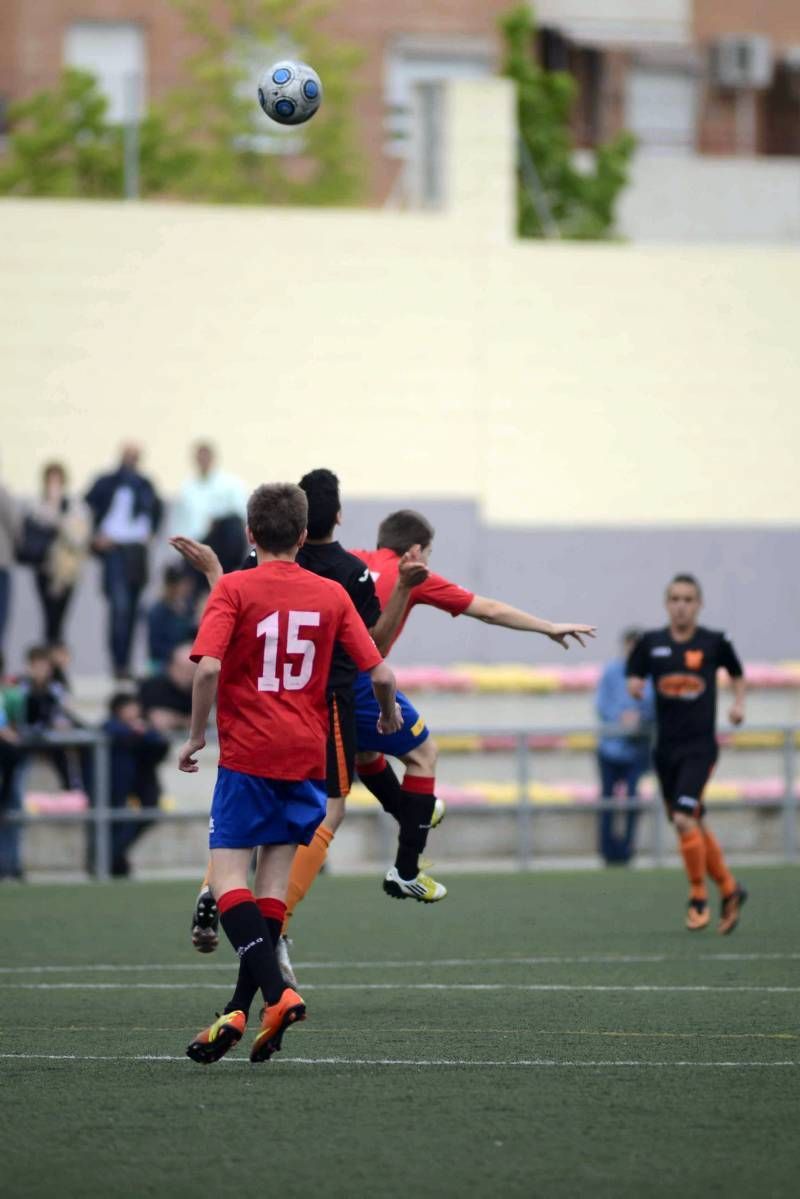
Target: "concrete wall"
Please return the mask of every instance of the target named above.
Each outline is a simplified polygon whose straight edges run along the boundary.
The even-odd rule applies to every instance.
[[[689,154],[640,152],[634,159],[630,186],[623,194],[619,208],[618,228],[623,236],[634,241],[685,243],[800,243],[800,159],[714,158]]]

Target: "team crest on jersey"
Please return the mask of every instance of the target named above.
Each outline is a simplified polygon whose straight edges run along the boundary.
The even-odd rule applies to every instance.
[[[666,698],[691,701],[696,699],[706,691],[706,683],[702,676],[676,673],[665,675],[658,679],[657,684],[658,693]]]
[[[698,671],[702,668],[704,656],[703,651],[699,649],[685,650],[685,665],[688,670]]]

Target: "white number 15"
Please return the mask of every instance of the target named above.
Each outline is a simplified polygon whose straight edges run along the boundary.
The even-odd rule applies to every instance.
[[[312,675],[316,649],[314,642],[299,636],[302,626],[318,627],[320,623],[320,612],[290,611],[288,615],[288,625],[285,650],[286,655],[303,655],[295,674],[291,663],[284,663],[282,683],[284,690],[299,691],[306,687]],[[277,671],[277,661],[280,631],[279,624],[279,612],[275,611],[257,624],[257,636],[265,639],[262,673],[258,680],[258,691],[278,692],[282,684]]]

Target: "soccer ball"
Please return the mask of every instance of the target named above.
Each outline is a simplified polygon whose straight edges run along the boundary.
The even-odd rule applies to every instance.
[[[322,84],[316,72],[306,63],[283,59],[266,69],[259,80],[258,97],[261,108],[269,118],[283,125],[298,125],[307,121],[318,111],[322,98]]]

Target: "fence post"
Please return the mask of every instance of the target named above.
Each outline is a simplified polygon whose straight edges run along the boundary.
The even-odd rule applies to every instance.
[[[796,733],[794,728],[785,728],[783,748],[784,772],[783,830],[784,852],[786,860],[793,863],[797,860],[797,831],[796,827],[797,813],[797,797],[795,787],[796,751],[795,739]]]
[[[97,880],[104,881],[110,877],[110,843],[112,826],[109,819],[111,811],[109,801],[110,769],[110,758],[108,742],[104,736],[99,735],[93,746],[94,788],[94,875]]]
[[[520,870],[527,870],[530,866],[532,854],[532,813],[528,789],[530,776],[528,754],[527,733],[518,731],[516,737],[518,804],[518,862]]]

